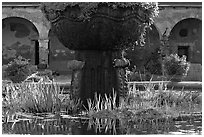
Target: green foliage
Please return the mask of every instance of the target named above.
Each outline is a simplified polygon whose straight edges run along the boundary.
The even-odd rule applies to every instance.
[[[47,3],[42,3],[41,8],[42,11],[46,14],[52,13],[56,13],[59,11],[63,12],[62,11],[66,10],[67,7],[77,7],[81,9],[81,11],[77,18],[81,20],[85,20],[90,19],[91,14],[95,13],[100,5],[105,5],[112,8],[112,9],[123,8],[130,8],[134,10],[135,9],[140,8],[143,12],[144,10],[146,17],[147,15],[148,23],[153,23],[152,20],[153,22],[152,18],[158,15],[158,7],[157,3],[151,2],[59,2],[61,3],[53,2],[49,2]],[[49,21],[49,18],[50,17],[46,16],[48,19]]]
[[[165,57],[164,60],[164,67],[166,75],[171,76],[176,75],[180,75],[184,76],[187,75],[188,70],[189,70],[190,65],[191,64],[186,61],[186,57],[185,56],[181,57],[180,57],[176,54],[172,54],[170,55]]]
[[[164,114],[170,116],[177,116],[179,115],[181,111],[191,112],[195,110],[197,105],[200,106],[202,105],[201,96],[203,95],[198,91],[184,91],[183,89],[179,91],[171,89],[172,90],[168,90],[166,84],[165,83],[161,81],[159,85],[158,90],[155,89],[155,85],[150,81],[149,84],[144,84],[145,89],[144,91],[140,91],[133,86],[130,87],[129,92],[128,99],[129,97],[128,102],[125,102],[124,106],[129,109],[135,110],[136,114],[138,110],[153,108],[158,110],[162,112]]]
[[[55,85],[49,84],[50,85],[44,84],[36,84],[26,83],[23,83],[19,84],[13,84],[7,85],[6,91],[3,91],[6,93],[5,100],[5,106],[12,110],[13,109],[15,109],[17,111],[21,111],[34,113],[51,112],[59,111],[61,103],[59,98],[58,97],[59,92],[60,90],[58,89],[60,88]]]
[[[11,80],[15,83],[17,83],[21,82],[26,79],[26,77],[30,75],[34,72],[35,72],[37,68],[36,67],[36,66],[30,64],[28,60],[23,58],[20,56],[16,59],[13,60],[15,61],[11,61],[7,66],[4,71],[6,76],[5,77],[9,78]]]
[[[161,75],[162,75],[162,66],[161,61],[162,63],[161,58],[160,52],[159,48],[155,50],[149,58],[146,64],[145,65],[145,69],[152,74]]]
[[[113,99],[110,97],[105,96],[105,98],[102,98],[100,94],[98,97],[95,93],[95,98],[92,102],[92,100],[88,100],[88,114],[90,117],[99,118],[117,118],[121,119],[125,118],[130,117],[134,119],[158,119],[164,117],[178,117],[180,113],[184,111],[188,113],[189,111],[192,112],[195,110],[197,105],[201,105],[201,93],[197,92],[189,91],[185,91],[167,90],[166,85],[166,84],[161,81],[158,90],[155,90],[155,86],[150,80],[149,84],[144,84],[145,90],[143,91],[139,91],[138,89],[130,87],[129,93],[127,97],[125,98],[120,98],[120,103],[119,107],[113,107],[114,105],[114,98],[116,98],[116,94],[115,93]]]
[[[112,97],[110,96],[108,97],[105,93],[105,97],[103,98],[99,93],[99,97],[97,94],[98,93],[95,93],[95,97],[93,101],[91,99],[87,99],[88,107],[88,111],[87,109],[89,116],[95,115],[95,114],[104,110],[111,111],[115,109],[116,109],[116,94],[117,93],[113,92],[113,96]]]
[[[17,112],[39,113],[55,113],[64,110],[68,111],[66,113],[74,112],[78,109],[81,104],[80,100],[76,101],[70,100],[70,98],[66,95],[62,96],[62,94],[63,90],[61,90],[59,85],[52,83],[54,84],[46,84],[42,83],[38,84],[24,83],[22,83],[18,84],[8,84],[3,88],[3,92],[5,96],[2,107],[9,109],[7,110],[13,110]]]

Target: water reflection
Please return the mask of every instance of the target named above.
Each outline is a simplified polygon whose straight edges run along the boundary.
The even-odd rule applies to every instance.
[[[118,126],[119,119],[118,121],[118,119],[102,118],[104,119],[95,118],[91,118],[88,123],[88,127],[87,130],[93,130],[94,128],[95,133],[100,133],[98,134],[102,133],[105,134],[109,134],[113,135],[117,134],[116,127]],[[117,122],[117,126],[116,125]]]
[[[105,135],[132,134],[136,135],[141,134],[202,134],[202,116],[185,119],[168,119],[146,120],[134,120],[114,119],[106,118],[100,119],[96,118],[88,119],[75,118],[75,119],[66,118],[50,119],[51,118],[45,119],[40,119],[36,118],[28,119],[18,119],[10,121],[3,122],[2,126],[3,134],[20,134],[43,135],[53,134],[70,135],[92,135],[96,134]]]

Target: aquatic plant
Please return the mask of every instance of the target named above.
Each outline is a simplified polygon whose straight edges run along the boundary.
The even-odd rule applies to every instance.
[[[64,89],[60,89],[60,86],[54,83],[50,84],[41,83],[39,84],[26,83],[23,83],[19,84],[13,84],[7,85],[4,89],[5,96],[3,102],[3,107],[10,110],[25,112],[34,113],[42,113],[47,112],[54,113],[59,112],[63,109],[66,109],[66,111],[75,111],[78,107],[80,103],[80,101],[74,101],[69,98],[66,97],[69,95],[66,95],[62,96],[63,90]]]
[[[50,84],[36,84],[26,83],[23,83],[19,84],[13,84],[7,85],[7,89],[5,99],[6,105],[4,105],[10,108],[8,109],[14,109],[17,111],[31,112],[33,113],[50,112],[59,111],[61,103],[58,97],[59,89],[60,88],[56,86],[58,85]]]
[[[88,99],[87,98],[88,108],[87,110],[89,115],[90,116],[97,113],[98,112],[102,111],[103,110],[111,111],[115,109],[116,109],[116,93],[113,91],[112,97],[111,94],[109,97],[106,93],[104,97],[104,98],[99,94],[98,96],[96,91],[94,100]]]
[[[87,99],[88,105],[88,109],[87,109],[89,117],[102,118],[116,118],[123,119],[128,117],[130,119],[144,119],[148,118],[156,119],[164,117],[178,117],[184,111],[187,113],[192,113],[197,110],[195,110],[197,106],[201,106],[201,102],[200,98],[201,94],[197,92],[197,93],[193,91],[184,91],[184,89],[180,90],[182,91],[178,91],[171,89],[167,89],[167,85],[163,82],[160,83],[158,89],[156,90],[154,85],[150,80],[149,84],[144,84],[145,89],[144,91],[140,91],[139,89],[134,88],[130,88],[127,98],[120,98],[120,103],[119,107],[113,106],[114,102],[113,102],[116,97],[116,94],[112,94],[114,95],[113,100],[110,95],[108,98],[106,94],[104,98],[99,94],[100,95],[95,94],[95,99],[93,100]]]
[[[168,116],[177,116],[183,111],[190,112],[188,113],[195,111],[195,110],[197,106],[201,106],[201,93],[194,91],[189,90],[189,91],[182,89],[181,90],[167,89],[167,85],[163,82],[160,83],[158,89],[156,90],[152,82],[150,80],[150,83],[145,85],[144,83],[145,90],[144,91],[140,91],[134,87],[130,89],[129,94],[129,98],[128,102],[124,102],[127,103],[122,105],[127,107],[126,108],[133,110],[147,109],[154,108]]]

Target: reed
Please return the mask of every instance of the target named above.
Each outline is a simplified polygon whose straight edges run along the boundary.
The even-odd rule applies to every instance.
[[[70,99],[71,98],[67,97],[69,95],[64,95],[60,94],[63,93],[63,89],[60,89],[60,86],[54,83],[50,84],[41,83],[39,84],[25,83],[22,83],[18,84],[11,84],[7,85],[4,89],[5,96],[3,102],[3,107],[18,112],[18,111],[32,113],[46,113],[44,112],[50,113],[54,113],[59,112],[63,109],[66,108],[67,112],[68,111],[76,110],[80,104],[80,100],[75,101]]]
[[[201,101],[197,100],[200,98],[200,93],[198,93],[191,91],[184,91],[184,88],[180,91],[171,89],[167,89],[165,85],[161,82],[157,90],[155,89],[153,84],[150,82],[151,83],[144,85],[145,89],[144,91],[141,91],[135,88],[130,89],[129,93],[126,98],[127,99],[121,98],[120,99],[120,103],[119,107],[116,107],[115,102],[116,97],[116,93],[113,93],[113,96],[108,96],[106,95],[105,94],[103,98],[100,94],[95,93],[95,97],[94,100],[89,99],[87,100],[88,104],[88,108],[87,110],[89,115],[92,116],[96,116],[103,117],[98,115],[107,115],[107,112],[111,118],[114,114],[117,117],[122,117],[130,112],[133,114],[131,115],[136,115],[141,112],[146,112],[150,113],[147,115],[154,115],[157,110],[157,114],[166,117],[175,117],[179,115],[184,111],[188,113],[194,112],[196,110],[194,110],[197,106],[195,105],[200,105],[201,107]],[[120,113],[122,112],[123,114]]]
[[[116,94],[113,90],[112,96],[110,95],[105,94],[103,98],[99,93],[99,96],[96,92],[95,95],[94,100],[88,99],[87,98],[88,108],[87,110],[89,115],[93,115],[92,114],[102,111],[103,110],[113,111],[112,110],[116,109]]]

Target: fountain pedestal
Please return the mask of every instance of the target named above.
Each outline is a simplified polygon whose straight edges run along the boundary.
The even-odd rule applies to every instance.
[[[102,95],[107,94],[111,94],[113,89],[117,95],[117,104],[119,101],[119,96],[126,96],[127,90],[127,86],[125,74],[125,68],[128,64],[128,61],[123,58],[121,54],[121,51],[131,46],[140,39],[140,37],[144,30],[145,26],[149,25],[150,21],[149,17],[152,13],[140,3],[132,4],[134,6],[123,6],[128,3],[124,3],[113,5],[116,3],[88,3],[89,6],[98,5],[90,10],[89,18],[83,19],[80,18],[82,14],[88,8],[87,4],[85,7],[79,5],[75,5],[68,3],[62,3],[61,5],[58,3],[46,3],[43,8],[43,10],[48,20],[51,22],[52,28],[57,36],[64,46],[68,47],[69,49],[77,51],[76,60],[83,62],[81,66],[73,71],[72,83],[71,87],[72,91],[72,97],[77,98],[81,98],[85,103],[88,98],[93,99],[95,92]]]
[[[115,102],[119,102],[119,97],[123,96],[124,98],[128,91],[127,87],[125,71],[125,67],[129,65],[128,61],[121,59],[121,53],[118,51],[113,52],[111,51],[80,51],[77,56],[76,58],[80,61],[85,62],[83,66],[78,69],[73,71],[71,86],[72,93],[72,97],[75,98],[81,98],[83,102],[87,99],[89,98],[93,99],[95,94],[95,92],[102,95],[106,94],[108,95],[113,93],[113,90],[118,95]],[[118,62],[120,59],[120,64],[115,61],[114,61],[116,57]]]

